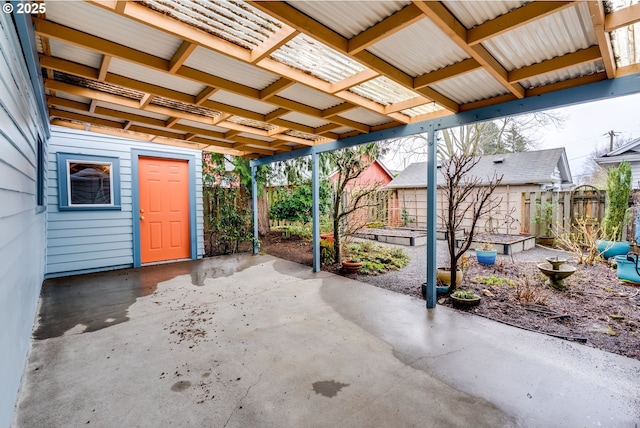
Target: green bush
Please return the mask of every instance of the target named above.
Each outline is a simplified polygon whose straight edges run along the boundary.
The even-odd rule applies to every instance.
[[[335,253],[333,243],[323,239],[320,239],[320,259],[322,264],[331,264],[335,263]]]
[[[311,182],[308,181],[291,189],[283,190],[278,196],[278,200],[271,205],[270,210],[270,217],[279,220],[284,220],[292,222],[297,222],[306,223],[310,222],[312,215],[312,193]],[[325,213],[330,195],[329,189],[327,181],[320,182],[320,200],[319,202],[321,214]]]
[[[629,201],[632,191],[632,175],[630,163],[626,161],[622,161],[618,167],[610,169],[607,176],[607,192],[608,202],[602,226],[606,239],[614,241],[620,240],[622,235],[623,229],[626,225],[629,218]]]
[[[361,261],[363,265],[359,272],[360,274],[376,275],[385,273],[392,270],[398,270],[405,266],[408,262],[409,258],[405,250],[399,247],[386,247],[376,244],[371,241],[365,241],[360,243],[349,245],[348,250],[351,259],[355,259]]]

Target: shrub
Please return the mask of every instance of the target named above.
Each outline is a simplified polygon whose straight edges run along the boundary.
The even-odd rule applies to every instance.
[[[408,264],[409,258],[405,250],[399,247],[385,247],[369,241],[359,243],[349,245],[348,250],[350,257],[362,261],[363,265],[359,272],[363,274],[374,275],[382,274],[392,270],[398,270]]]
[[[626,161],[622,161],[618,167],[609,170],[607,176],[607,190],[608,204],[606,208],[605,217],[602,224],[605,237],[609,240],[618,241],[621,239],[623,228],[627,223],[629,216],[629,212],[628,205],[632,190],[632,175],[630,163]]]
[[[320,258],[322,264],[331,264],[335,263],[335,254],[333,246],[333,243],[323,239],[320,239]]]

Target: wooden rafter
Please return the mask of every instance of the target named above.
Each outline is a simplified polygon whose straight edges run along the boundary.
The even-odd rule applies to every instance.
[[[613,78],[616,74],[616,65],[615,60],[611,46],[610,36],[605,27],[605,14],[604,7],[601,1],[589,1],[588,4],[592,22],[600,50],[606,73],[608,78]]]
[[[414,3],[453,41],[473,58],[479,62],[493,77],[518,98],[523,98],[525,90],[520,84],[516,83],[513,84],[508,81],[508,72],[486,49],[483,45],[479,44],[472,46],[467,43],[467,29],[448,11],[444,5],[438,2],[424,1],[415,1]]]

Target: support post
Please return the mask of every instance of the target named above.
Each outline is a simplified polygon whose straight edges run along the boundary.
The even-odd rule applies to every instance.
[[[319,191],[319,155],[314,149],[312,152],[312,227],[313,264],[313,272],[318,272],[321,270],[320,249],[320,217],[319,202],[320,198]]]
[[[436,304],[436,256],[437,252],[436,239],[436,217],[437,195],[437,149],[435,135],[436,131],[432,125],[428,132],[428,151],[427,174],[427,234],[426,257],[427,264],[426,281],[427,285],[426,290],[426,308],[435,308]]]
[[[258,231],[258,200],[257,173],[257,166],[252,164],[251,167],[252,189],[253,225],[253,255],[258,254],[259,250],[258,239],[259,238]]]

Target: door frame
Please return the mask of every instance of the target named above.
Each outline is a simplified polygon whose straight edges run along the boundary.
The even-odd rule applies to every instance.
[[[139,196],[139,160],[141,157],[181,161],[188,161],[188,167],[189,214],[190,238],[190,257],[193,261],[197,259],[197,236],[196,191],[196,159],[195,155],[157,151],[144,149],[132,149],[131,154],[132,201],[133,239],[133,245],[134,267],[142,267],[141,258],[140,231],[139,214],[140,205]]]

